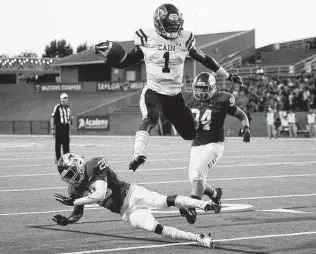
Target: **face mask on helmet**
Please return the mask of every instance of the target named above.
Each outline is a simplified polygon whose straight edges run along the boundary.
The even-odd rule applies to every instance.
[[[213,95],[216,91],[217,90],[216,85],[216,81],[213,75],[209,74],[211,73],[201,73],[195,78],[193,83],[192,86],[193,92],[193,96],[198,100],[206,100],[212,97]]]
[[[67,153],[62,156],[59,160],[57,165],[59,173],[60,173],[62,180],[76,187],[81,183],[84,178],[84,159],[77,154],[73,153]]]
[[[156,31],[163,37],[167,39],[174,39],[178,38],[181,33],[183,29],[183,22],[182,15],[178,9],[174,6],[170,4],[166,4],[161,6],[159,6],[154,15],[154,23]]]

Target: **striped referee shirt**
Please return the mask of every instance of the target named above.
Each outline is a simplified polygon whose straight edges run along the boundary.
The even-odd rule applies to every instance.
[[[54,107],[52,114],[53,119],[54,118],[55,125],[57,124],[61,124],[70,125],[70,121],[71,111],[68,105],[62,106],[64,105],[58,104]]]

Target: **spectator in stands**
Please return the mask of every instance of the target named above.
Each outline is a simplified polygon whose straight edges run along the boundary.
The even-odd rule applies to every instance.
[[[273,137],[276,138],[276,134],[274,122],[275,122],[274,119],[275,113],[276,111],[271,108],[273,107],[269,107],[268,110],[268,112],[266,114],[266,119],[267,127],[268,137],[271,138]]]
[[[60,95],[60,103],[56,105],[55,106],[52,113],[51,120],[51,132],[55,139],[55,162],[56,164],[61,157],[61,144],[63,148],[63,154],[69,153],[70,151],[69,147],[70,141],[70,126],[72,123],[73,118],[71,115],[71,111],[67,103],[68,103],[68,96],[65,92]]]
[[[289,131],[290,137],[294,137],[297,138],[297,124],[296,126],[297,121],[296,114],[292,111],[294,110],[290,109],[287,115],[287,118],[289,126]]]
[[[277,117],[274,123],[276,132],[276,137],[280,137],[280,133],[282,129],[282,126],[280,117]]]
[[[307,123],[306,127],[309,132],[310,136],[311,137],[315,137],[316,135],[316,110],[314,109],[310,109],[309,113],[307,115]]]
[[[309,107],[310,93],[310,91],[309,91],[307,86],[304,86],[302,94],[302,106],[301,110],[304,111],[308,111]]]

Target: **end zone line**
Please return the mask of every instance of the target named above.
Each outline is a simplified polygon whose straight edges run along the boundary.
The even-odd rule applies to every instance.
[[[199,243],[191,242],[182,242],[180,243],[173,243],[154,245],[150,245],[138,246],[119,248],[106,249],[92,250],[75,252],[71,252],[59,253],[62,254],[82,254],[99,253],[110,252],[121,251],[125,251],[143,249],[147,249],[160,248],[173,246],[190,245],[196,245]],[[281,234],[265,235],[253,236],[245,237],[233,238],[219,239],[212,241],[215,242],[222,242],[241,241],[245,240],[262,239],[273,238],[288,237],[310,235],[316,234],[316,231],[312,231],[308,232],[301,232],[297,233]]]

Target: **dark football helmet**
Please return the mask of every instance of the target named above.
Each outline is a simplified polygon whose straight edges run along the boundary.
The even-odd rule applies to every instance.
[[[76,187],[81,183],[84,178],[84,174],[85,164],[84,159],[77,154],[75,153],[65,153],[59,160],[57,164],[58,171],[61,176],[62,180]]]
[[[213,95],[217,90],[215,77],[210,73],[206,72],[202,72],[196,76],[192,84],[193,94],[194,97],[198,100],[206,100],[212,97]]]
[[[166,39],[175,39],[179,37],[183,29],[183,23],[182,14],[178,9],[178,8],[171,4],[163,4],[157,8],[154,14],[154,25],[157,32],[160,35]]]

